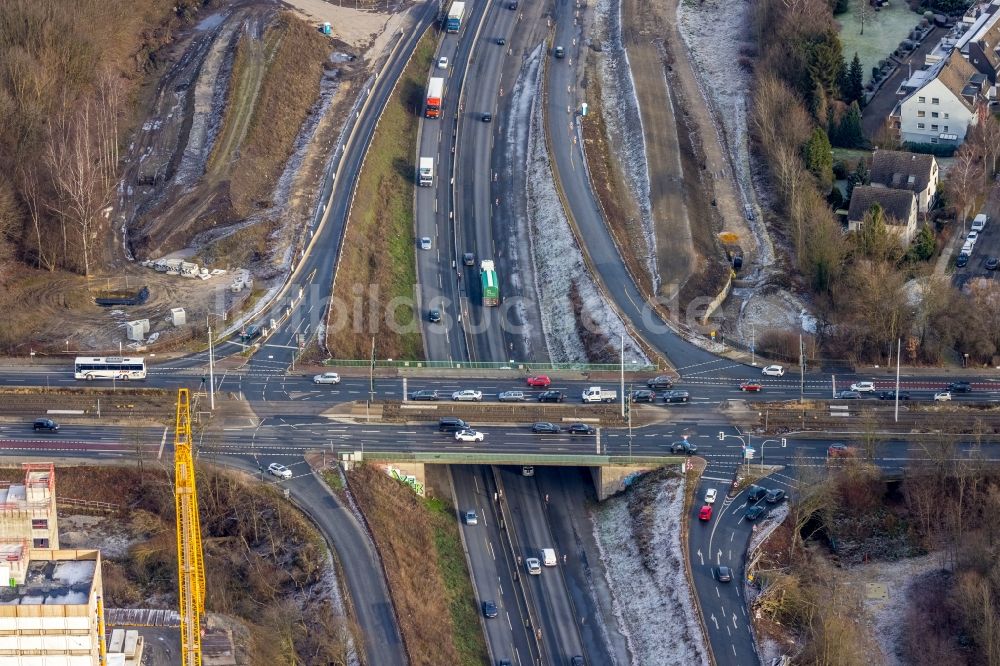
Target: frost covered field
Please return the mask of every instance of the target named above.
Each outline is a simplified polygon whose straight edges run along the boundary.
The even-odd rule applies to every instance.
[[[625,494],[610,499],[601,504],[594,513],[595,536],[606,572],[621,630],[626,634],[634,664],[654,666],[688,666],[709,663],[695,611],[693,597],[685,575],[681,541],[684,488],[684,479],[675,477],[660,481],[641,481]],[[630,501],[647,509],[632,516]]]

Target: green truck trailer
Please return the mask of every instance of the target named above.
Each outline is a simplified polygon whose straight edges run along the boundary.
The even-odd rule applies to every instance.
[[[481,263],[481,278],[483,306],[497,306],[499,302],[499,285],[493,260],[483,260]]]

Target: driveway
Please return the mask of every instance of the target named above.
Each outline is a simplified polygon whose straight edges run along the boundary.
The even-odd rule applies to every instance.
[[[948,31],[944,28],[934,27],[917,49],[907,58],[903,60],[901,65],[894,71],[863,110],[862,115],[862,125],[864,134],[870,141],[876,135],[895,106],[898,100],[896,93],[900,85],[912,72],[923,68],[925,57]],[[865,72],[867,79],[871,72]]]

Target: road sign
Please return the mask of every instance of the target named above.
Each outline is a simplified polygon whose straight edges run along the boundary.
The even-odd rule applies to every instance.
[[[750,447],[744,447],[744,458],[748,460],[753,459],[755,453],[755,449]]]

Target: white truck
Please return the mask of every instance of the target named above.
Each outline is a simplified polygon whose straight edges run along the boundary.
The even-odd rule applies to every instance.
[[[419,157],[418,182],[419,186],[433,186],[434,174],[434,160],[430,157]]]
[[[610,391],[601,389],[600,387],[591,387],[583,391],[582,396],[582,401],[585,403],[596,403],[600,402],[607,403],[611,403],[617,401],[617,392],[612,390]]]

